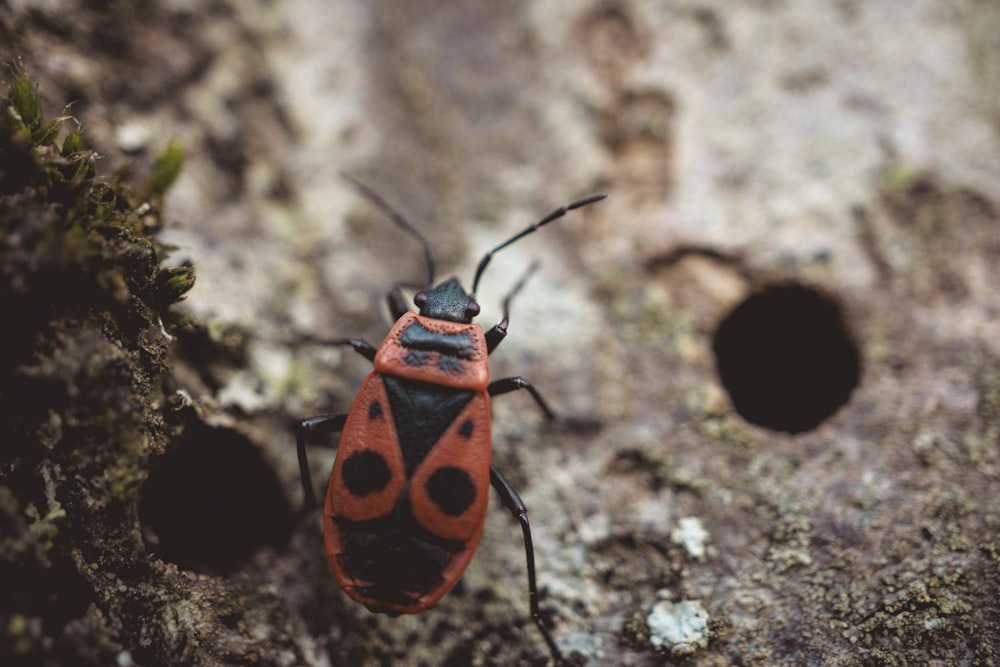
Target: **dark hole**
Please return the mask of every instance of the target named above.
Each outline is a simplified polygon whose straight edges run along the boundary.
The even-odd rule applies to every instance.
[[[859,381],[860,359],[858,350],[845,328],[840,309],[836,303],[814,290],[794,283],[770,286],[750,296],[723,319],[716,332],[713,344],[719,376],[739,414],[752,423],[780,431],[799,433],[813,429],[837,411],[847,400]]]
[[[257,549],[269,545],[282,547],[290,535],[293,521],[290,507],[274,474],[251,443],[236,432],[222,428],[212,428],[199,424],[188,427],[184,436],[157,462],[144,486],[139,511],[148,548],[161,558],[189,570],[221,574],[231,573],[243,565]]]

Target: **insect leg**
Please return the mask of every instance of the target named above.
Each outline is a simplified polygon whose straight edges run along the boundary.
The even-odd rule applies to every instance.
[[[397,284],[387,293],[386,297],[391,316],[394,322],[410,310],[403,295],[402,289],[402,285]]]
[[[503,340],[506,337],[509,324],[509,317],[505,311],[504,318],[485,333],[488,354],[492,352]]]
[[[352,347],[360,354],[370,361],[374,361],[375,356],[377,352],[376,348],[367,342],[361,339],[338,339],[330,342],[331,344],[338,345],[348,345]]]
[[[308,343],[319,345],[348,345],[354,348],[360,354],[370,361],[374,361],[377,349],[369,343],[361,339],[348,338],[340,339],[324,339],[311,336],[307,336],[302,338]]]
[[[537,262],[533,262],[507,295],[504,299],[503,304],[503,316],[502,320],[491,328],[485,335],[488,353],[492,353],[495,348],[500,344],[507,334],[509,324],[510,304],[514,296],[519,293],[538,266]]]
[[[519,376],[500,379],[492,382],[488,385],[488,392],[491,397],[517,390],[524,389],[528,391],[544,414],[548,421],[555,421],[557,416],[540,394],[530,383]]]
[[[498,379],[488,385],[488,392],[491,397],[521,389],[526,389],[530,394],[544,414],[547,421],[552,424],[567,428],[572,432],[580,434],[591,434],[601,429],[602,425],[600,420],[591,416],[557,415],[534,387],[520,376]]]
[[[342,431],[348,414],[339,414],[337,415],[321,415],[304,420],[297,425],[296,432],[296,441],[301,480],[304,494],[304,500],[301,515],[306,514],[317,506],[317,496],[309,472],[305,439],[307,434],[314,433],[332,433]]]
[[[557,665],[566,664],[561,653],[543,622],[539,607],[539,595],[536,582],[533,545],[526,507],[514,488],[495,466],[491,466],[490,473],[492,485],[499,494],[504,505],[521,525],[525,549],[528,580],[530,613],[535,624],[540,631]]]

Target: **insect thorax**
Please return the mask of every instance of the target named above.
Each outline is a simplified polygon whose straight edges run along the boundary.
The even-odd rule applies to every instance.
[[[379,349],[375,359],[375,370],[381,373],[458,389],[485,391],[489,380],[488,354],[482,328],[477,324],[463,324],[423,317],[411,312],[403,315],[396,323]]]

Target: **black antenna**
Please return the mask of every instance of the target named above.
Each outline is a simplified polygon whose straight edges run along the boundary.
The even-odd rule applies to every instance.
[[[434,251],[429,241],[399,213],[379,195],[362,183],[342,171],[341,176],[358,190],[360,194],[370,201],[398,226],[422,244],[424,250],[428,273],[427,287],[434,286],[436,260]]]
[[[581,199],[554,211],[539,221],[533,224],[491,250],[481,260],[477,268],[472,287],[472,296],[476,293],[479,281],[486,267],[494,254],[523,237],[535,231],[541,227],[563,216],[570,211],[597,202],[606,198],[607,194],[595,194]]]

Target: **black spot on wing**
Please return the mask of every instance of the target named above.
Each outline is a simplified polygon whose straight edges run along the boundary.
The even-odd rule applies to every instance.
[[[369,406],[368,417],[372,421],[383,418],[383,409],[381,403],[377,400],[373,400]]]
[[[342,480],[351,494],[358,497],[363,497],[382,490],[389,482],[391,478],[391,471],[384,457],[380,454],[372,450],[363,450],[352,453],[345,461],[341,472]]]
[[[461,516],[475,501],[477,494],[475,486],[469,474],[461,468],[449,466],[440,468],[432,473],[427,482],[426,486],[429,497],[440,509],[443,513],[449,516]]]
[[[474,422],[470,419],[466,419],[459,428],[458,432],[460,436],[467,440],[471,439],[474,431]]]

